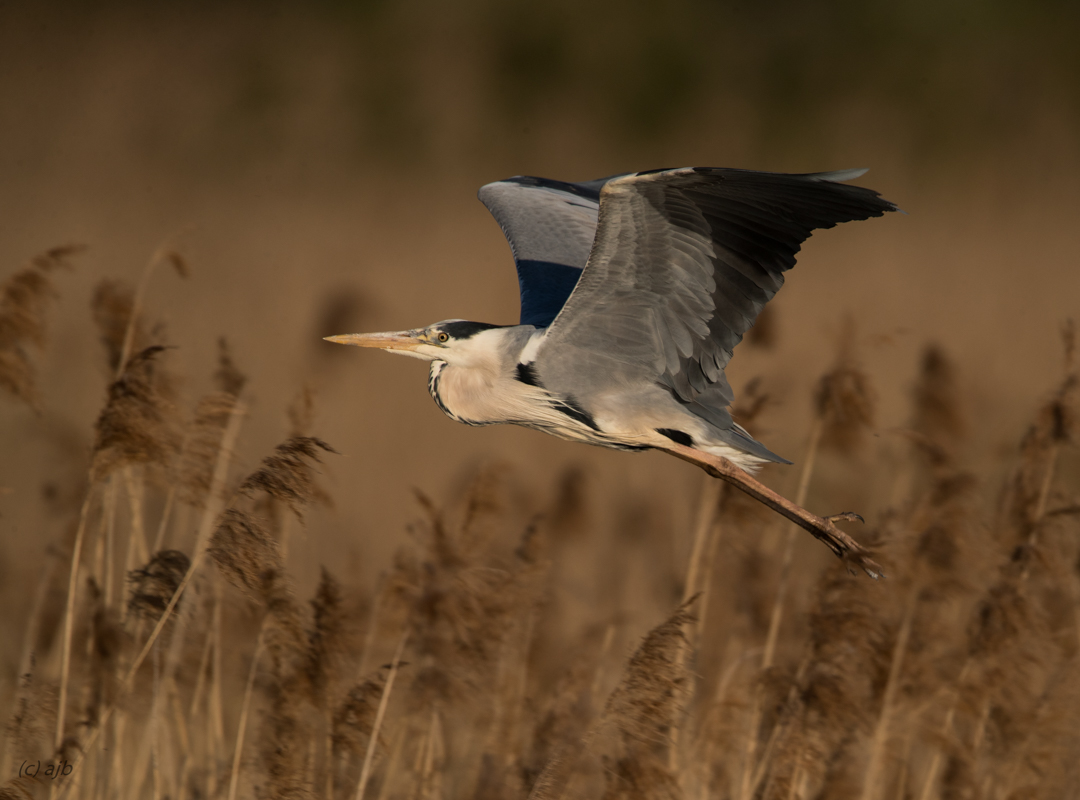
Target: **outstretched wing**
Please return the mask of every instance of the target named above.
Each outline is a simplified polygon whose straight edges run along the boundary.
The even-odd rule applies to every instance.
[[[589,257],[596,231],[601,188],[610,178],[581,183],[570,183],[539,178],[520,176],[482,186],[477,195],[498,222],[510,244],[517,267],[521,297],[521,323],[546,328],[557,315],[572,292]]]
[[[864,170],[795,175],[712,168],[684,168],[631,174],[608,181],[602,188],[596,237],[585,270],[537,351],[536,368],[546,387],[571,391],[584,401],[583,389],[596,393],[644,382],[662,384],[694,412],[718,424],[731,419],[722,410],[732,399],[723,373],[734,348],[781,285],[801,245],[815,229],[881,215],[897,208],[872,190],[838,183],[860,176]]]

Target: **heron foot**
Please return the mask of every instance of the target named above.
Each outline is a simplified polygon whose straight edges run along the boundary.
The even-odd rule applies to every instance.
[[[840,521],[856,521],[865,524],[865,519],[860,514],[853,512],[842,512],[837,514],[823,517],[823,519],[833,523]]]
[[[728,459],[699,451],[689,446],[673,444],[662,449],[699,467],[712,476],[728,482],[806,530],[822,542],[851,567],[861,569],[872,578],[877,579],[885,576],[880,567],[870,556],[869,551],[834,525],[834,521],[864,521],[861,516],[852,512],[847,512],[829,517],[818,516],[789,500],[758,481]]]

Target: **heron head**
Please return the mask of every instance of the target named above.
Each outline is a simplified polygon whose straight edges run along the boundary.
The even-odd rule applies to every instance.
[[[392,332],[361,334],[348,334],[325,337],[326,341],[355,346],[384,349],[388,352],[431,361],[439,360],[453,362],[458,354],[464,355],[464,351],[471,349],[470,345],[478,333],[503,326],[462,320],[446,320],[423,328]]]

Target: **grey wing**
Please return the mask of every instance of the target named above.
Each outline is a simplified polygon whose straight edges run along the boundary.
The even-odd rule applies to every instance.
[[[732,424],[725,409],[733,398],[723,372],[736,345],[780,287],[803,241],[816,229],[884,214],[896,207],[869,189],[837,183],[861,175],[863,170],[796,175],[709,168],[687,168],[634,174],[609,181],[603,188],[596,236],[587,266],[537,352],[536,369],[545,386],[588,400],[586,395],[643,382],[660,383],[693,412],[722,429]]]
[[[499,224],[512,249],[517,269],[521,294],[521,323],[546,328],[559,312],[575,286],[588,259],[596,232],[600,192],[608,177],[579,184],[532,177],[521,176],[484,185],[477,195]]]
[[[515,260],[525,260],[551,262],[583,269],[592,247],[597,224],[600,187],[521,176],[487,184],[479,189],[478,196],[499,224],[511,247]]]

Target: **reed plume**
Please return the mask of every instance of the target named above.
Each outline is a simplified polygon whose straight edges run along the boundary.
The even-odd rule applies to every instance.
[[[959,400],[958,367],[939,344],[929,344],[923,350],[918,376],[913,392],[914,415],[911,428],[932,446],[927,452],[933,463],[942,463],[954,459],[958,448],[966,436],[967,428]]]
[[[176,463],[174,490],[180,501],[199,509],[204,507],[214,479],[214,473],[228,422],[237,409],[240,396],[247,379],[234,362],[227,342],[223,337],[218,340],[218,360],[213,380],[217,390],[201,398],[196,405],[192,420],[186,426],[181,451]],[[165,534],[163,526],[159,538]]]
[[[668,761],[668,750],[671,745],[671,733],[686,696],[687,671],[679,652],[687,643],[684,628],[695,620],[690,608],[698,600],[695,596],[682,605],[665,621],[651,630],[629,660],[621,681],[609,698],[604,709],[604,717],[618,730],[622,755],[608,762],[605,797],[609,800],[636,800],[676,798],[680,796],[677,778],[671,771]]]
[[[135,304],[135,291],[124,282],[107,279],[98,283],[93,296],[91,307],[93,318],[99,333],[99,338],[105,350],[107,363],[111,373],[115,373],[119,369],[129,326],[132,326],[132,340],[136,350],[143,350],[149,345],[144,319],[134,316]]]
[[[877,613],[876,585],[853,579],[842,570],[832,569],[823,574],[816,591],[815,604],[809,619],[809,651],[778,718],[775,753],[763,755],[770,774],[764,785],[764,798],[782,798],[797,790],[804,796],[842,796],[839,785],[854,778],[830,768],[839,757],[846,770],[853,768],[853,754],[845,752],[854,734],[867,735],[872,718],[870,710],[878,704],[890,656],[889,622]]]
[[[312,462],[318,463],[320,452],[338,453],[329,445],[316,437],[296,436],[277,446],[273,455],[267,457],[260,468],[245,479],[239,487],[238,493],[249,496],[256,492],[263,492],[270,498],[287,505],[299,518],[305,506],[314,501],[324,500],[328,497],[315,483]]]
[[[311,601],[313,623],[308,635],[306,673],[316,705],[324,706],[333,694],[336,686],[340,680],[345,658],[349,655],[355,627],[350,621],[348,612],[344,605],[340,584],[324,566],[314,597]]]
[[[608,700],[603,713],[617,728],[626,747],[634,749],[641,747],[651,750],[665,747],[679,707],[685,676],[684,668],[676,657],[679,650],[685,643],[684,627],[695,620],[690,609],[697,597],[680,606],[666,621],[651,630],[629,660],[620,683]]]
[[[110,385],[106,404],[97,420],[92,471],[96,479],[100,479],[125,466],[139,464],[167,465],[179,449],[180,441],[170,382],[162,372],[158,359],[166,348],[159,346],[151,346],[139,352],[129,360],[119,378]]]
[[[130,610],[151,620],[156,621],[164,611],[183,580],[190,567],[190,560],[185,553],[175,550],[158,551],[145,566],[131,572],[129,576],[130,589],[128,602]]]
[[[297,394],[287,408],[287,418],[289,422],[289,437],[300,437],[309,435],[315,420],[315,391],[306,383]]]
[[[248,380],[247,376],[239,369],[233,358],[231,349],[225,337],[218,337],[218,353],[217,366],[213,375],[213,381],[218,391],[228,396],[239,397]]]
[[[833,367],[820,378],[814,392],[815,413],[822,425],[821,442],[823,446],[848,454],[863,441],[865,434],[874,423],[875,397],[865,372],[859,367],[856,356],[856,344],[854,324],[848,319],[839,337],[836,360]]]
[[[46,312],[51,301],[57,294],[51,274],[60,268],[71,268],[71,258],[86,249],[78,244],[52,248],[33,258],[27,266],[7,279],[0,288],[0,387],[15,398],[37,409],[40,403],[35,366],[29,349],[41,350],[45,344],[47,331]]]
[[[388,666],[381,668],[373,675],[353,686],[335,710],[333,718],[333,744],[335,756],[339,758],[347,753],[361,758],[369,746],[368,742],[373,729],[380,698],[384,690]]]
[[[233,506],[224,512],[211,539],[208,552],[230,581],[257,601],[266,609],[259,638],[270,659],[270,680],[261,686],[267,702],[266,722],[260,729],[259,745],[264,781],[260,791],[273,798],[306,797],[311,790],[307,776],[308,745],[316,724],[308,710],[312,705],[325,705],[329,659],[339,633],[340,619],[335,614],[335,588],[326,577],[315,603],[318,628],[306,635],[302,614],[287,576],[278,543],[261,518]],[[238,496],[250,498],[258,492],[289,507],[299,518],[305,507],[322,495],[314,480],[312,462],[318,462],[320,452],[335,452],[328,444],[314,437],[293,437],[280,445],[239,485]]]
[[[481,686],[490,673],[508,624],[514,576],[510,571],[478,568],[484,553],[481,541],[467,535],[466,528],[456,531],[448,528],[444,515],[427,497],[419,495],[428,515],[427,544],[420,566],[419,580],[411,613],[412,647],[420,662],[410,688],[413,702],[420,704],[460,702]]]

